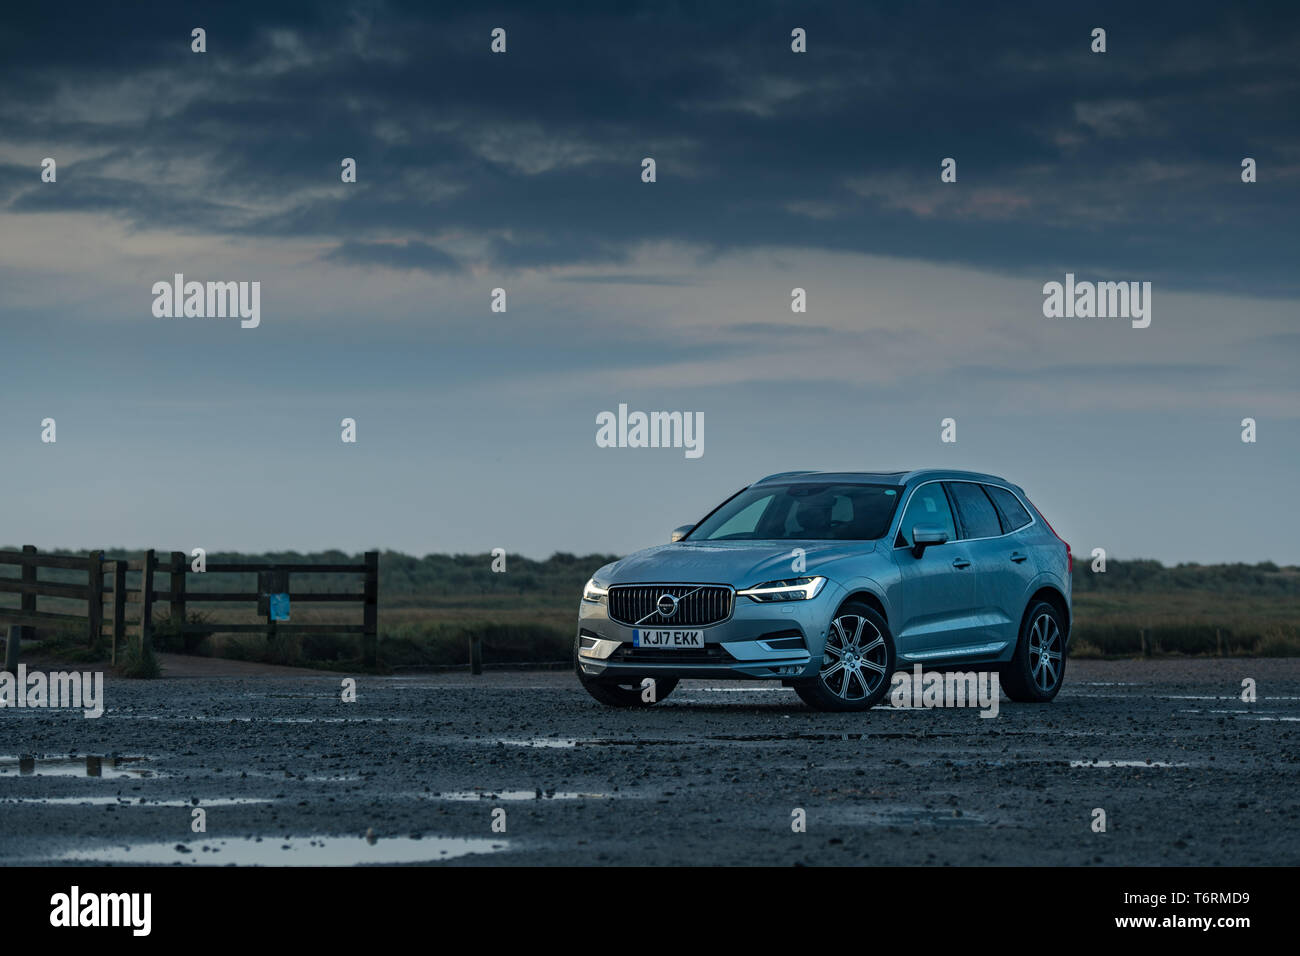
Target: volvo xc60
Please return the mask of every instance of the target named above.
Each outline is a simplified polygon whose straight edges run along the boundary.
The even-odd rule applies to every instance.
[[[993,475],[959,471],[926,470],[882,473],[787,472],[766,477],[731,496],[696,523],[676,529],[669,544],[643,550],[598,569],[583,588],[574,653],[578,679],[592,696],[609,706],[640,707],[665,698],[683,678],[781,680],[813,708],[838,711],[870,709],[887,694],[895,670],[920,664],[928,669],[997,669],[1002,688],[1013,701],[1049,702],[1061,688],[1070,639],[1072,554],[1019,487]]]

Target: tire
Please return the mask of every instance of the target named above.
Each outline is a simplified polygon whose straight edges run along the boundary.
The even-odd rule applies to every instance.
[[[829,626],[821,670],[816,677],[795,681],[793,685],[800,698],[812,708],[822,711],[865,711],[879,703],[889,691],[891,679],[896,667],[896,651],[892,635],[884,618],[867,604],[850,600],[840,607]],[[852,661],[856,666],[845,667],[845,661]]]
[[[642,696],[641,678],[622,678],[615,680],[605,680],[588,676],[583,672],[578,656],[579,639],[575,638],[574,660],[576,673],[580,683],[594,699],[607,706],[623,708],[642,708],[652,706],[651,702],[645,701]],[[679,682],[678,678],[655,677],[655,703],[663,700],[675,689]]]
[[[1065,629],[1059,611],[1051,603],[1039,601],[1031,605],[1024,616],[1016,649],[1012,659],[1000,668],[1000,680],[1002,689],[1012,701],[1027,703],[1048,703],[1057,695],[1063,682],[1068,652]]]

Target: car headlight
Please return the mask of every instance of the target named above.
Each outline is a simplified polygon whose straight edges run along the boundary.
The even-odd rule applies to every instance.
[[[608,592],[607,588],[601,587],[596,584],[594,578],[590,578],[585,585],[583,591],[583,600],[597,603],[601,603],[605,602]]]
[[[816,597],[825,585],[827,578],[820,576],[781,580],[768,582],[749,589],[738,591],[738,596],[745,596],[759,602],[772,602],[808,600]]]

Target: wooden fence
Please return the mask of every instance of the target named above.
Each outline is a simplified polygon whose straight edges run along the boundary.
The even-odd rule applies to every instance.
[[[19,579],[0,577],[0,593],[18,593],[21,597],[20,608],[0,607],[0,622],[21,626],[21,637],[30,639],[36,626],[84,627],[89,646],[102,636],[110,639],[113,662],[127,639],[126,605],[137,605],[137,617],[132,623],[141,649],[151,646],[154,632],[153,603],[167,601],[170,608],[169,631],[184,635],[261,632],[272,639],[278,634],[360,634],[363,664],[373,666],[377,660],[378,552],[366,552],[362,564],[211,563],[203,572],[193,571],[184,552],[172,552],[165,562],[152,549],[138,560],[105,560],[102,551],[90,552],[86,557],[40,554],[30,544],[20,551],[0,551],[0,565],[20,565]],[[288,594],[291,608],[294,603],[360,603],[362,624],[321,623],[291,624],[270,619],[269,594]],[[190,622],[187,608],[191,603],[255,603],[268,620],[258,623]],[[292,574],[333,574],[362,576],[362,591],[294,592],[289,585]],[[189,589],[186,579],[206,573],[257,574],[256,591],[214,592]],[[87,603],[84,614],[41,611],[36,604],[39,597],[70,599]],[[86,572],[86,583],[57,583],[38,579],[38,570],[43,568]],[[140,577],[137,589],[127,589],[126,573],[137,572]],[[167,576],[167,590],[157,588],[159,575]]]
[[[85,557],[39,554],[34,546],[28,545],[18,552],[0,550],[0,565],[19,565],[20,578],[0,578],[0,593],[18,593],[21,605],[17,608],[0,607],[0,623],[22,625],[22,636],[30,638],[36,626],[79,626],[86,629],[88,644],[93,644],[105,625],[106,594],[112,609],[111,619],[107,623],[114,638],[125,638],[124,617],[125,603],[116,599],[126,588],[117,582],[124,580],[127,561],[104,561],[102,552],[91,552]],[[61,613],[39,610],[37,602],[40,596],[86,602],[86,610],[83,614]],[[41,568],[85,572],[86,583],[58,583],[39,580],[38,572]],[[112,587],[105,587],[104,574],[111,575]]]

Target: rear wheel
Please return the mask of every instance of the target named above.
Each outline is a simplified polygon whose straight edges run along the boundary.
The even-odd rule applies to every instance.
[[[1016,650],[1012,660],[1000,668],[1000,679],[1003,690],[1011,700],[1018,702],[1042,703],[1052,701],[1062,685],[1066,661],[1065,632],[1059,611],[1051,603],[1040,601],[1031,606],[1025,616]]]
[[[578,658],[579,641],[575,638],[575,670],[581,684],[594,699],[608,706],[624,708],[647,707],[667,697],[678,686],[679,678],[653,677],[654,684],[652,693],[647,693],[648,688],[642,686],[643,678],[600,679],[585,674]]]
[[[892,636],[884,619],[868,605],[850,600],[838,610],[828,630],[821,669],[816,677],[793,682],[794,689],[809,706],[822,711],[858,711],[870,709],[882,700],[887,693],[896,664],[896,653]]]

